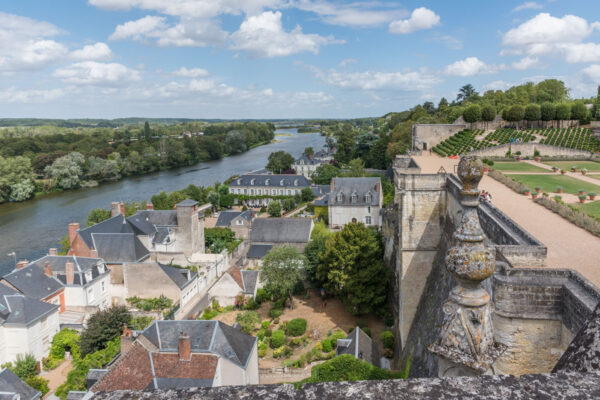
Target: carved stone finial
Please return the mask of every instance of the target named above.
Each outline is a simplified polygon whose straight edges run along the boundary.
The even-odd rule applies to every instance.
[[[491,314],[490,297],[486,290],[481,286],[481,282],[491,276],[495,269],[495,261],[494,252],[484,244],[485,237],[478,218],[479,195],[478,184],[483,175],[483,163],[475,156],[463,156],[458,166],[458,175],[463,185],[462,194],[463,215],[459,226],[454,233],[457,244],[448,250],[445,260],[447,270],[456,278],[457,285],[451,290],[449,298],[443,307],[444,317],[442,328],[439,337],[429,348],[431,352],[443,358],[446,366],[465,367],[475,373],[485,373],[506,347],[494,342],[494,338]],[[440,375],[446,375],[443,370]]]

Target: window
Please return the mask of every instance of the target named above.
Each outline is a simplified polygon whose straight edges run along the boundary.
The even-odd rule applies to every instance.
[[[357,202],[357,195],[355,191],[351,196],[351,203],[353,203],[353,204]]]
[[[369,191],[365,196],[365,202],[367,203],[371,203],[372,199],[371,192]]]
[[[241,179],[238,179],[237,182],[238,185],[241,185]]]
[[[257,189],[257,194],[260,195],[262,194],[262,190],[261,189]]]
[[[298,186],[298,182],[299,182],[297,178],[294,182],[294,186]]]
[[[250,191],[250,195],[253,195],[254,194],[254,190],[252,189],[248,190]]]
[[[246,189],[243,189],[243,194],[246,194]]]
[[[253,185],[254,185],[255,181],[255,179],[251,179],[251,180],[250,184]]]
[[[280,182],[280,186],[284,186],[284,179],[281,179]]]
[[[102,281],[101,284],[101,289],[103,293],[107,290],[106,289],[105,281]]]
[[[237,220],[236,223],[238,225],[243,225],[243,221],[241,220]]]
[[[337,195],[337,202],[339,203],[343,202],[343,193],[339,192]]]
[[[266,179],[265,184],[267,186],[271,185],[270,184],[270,179]]]
[[[281,196],[282,195],[284,194],[284,190],[282,189],[281,188],[279,192]]]
[[[87,294],[88,292],[88,303],[92,302],[93,300],[94,302],[94,293],[92,288],[89,288]]]
[[[42,329],[46,329],[48,326],[47,317],[43,317],[45,318],[42,318],[41,323]]]
[[[368,213],[371,213],[371,206],[368,206]]]
[[[370,216],[366,216],[365,219],[365,224],[367,225],[371,225],[372,221],[371,222],[371,218]]]

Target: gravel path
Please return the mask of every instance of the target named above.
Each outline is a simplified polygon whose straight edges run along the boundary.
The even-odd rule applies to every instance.
[[[597,259],[600,254],[600,239],[532,201],[531,199],[516,193],[504,185],[485,175],[481,182],[480,189],[489,191],[493,197],[493,204],[547,246],[548,252],[546,267],[555,268],[569,268],[579,272],[596,285],[600,287],[600,264]],[[435,173],[442,166],[449,172],[454,172],[454,166],[458,164],[458,160],[426,155],[414,157],[424,173]]]

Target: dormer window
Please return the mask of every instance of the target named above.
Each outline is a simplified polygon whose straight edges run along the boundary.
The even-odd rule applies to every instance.
[[[85,277],[88,283],[89,282],[92,280],[92,272],[91,270],[87,270],[85,273]]]
[[[255,181],[255,179],[251,179],[250,184],[253,185],[254,185]]]
[[[284,179],[281,179],[280,182],[280,186],[284,186]]]
[[[358,197],[356,192],[353,192],[351,196],[351,203],[353,203],[353,204],[357,202],[357,197]]]
[[[294,186],[298,186],[299,181],[297,178],[294,182]]]
[[[371,203],[372,199],[371,192],[369,191],[365,196],[365,202],[367,203]]]
[[[237,182],[238,185],[241,185],[241,179],[238,179]]]
[[[270,179],[266,179],[265,184],[266,186],[270,185]]]
[[[341,192],[337,194],[337,202],[339,203],[343,202],[343,192],[342,194]]]

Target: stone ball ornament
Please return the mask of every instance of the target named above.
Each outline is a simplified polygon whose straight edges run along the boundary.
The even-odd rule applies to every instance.
[[[482,161],[478,157],[466,155],[461,158],[457,168],[457,173],[463,185],[462,193],[471,195],[475,194],[479,195],[478,185],[484,174],[484,167]]]

